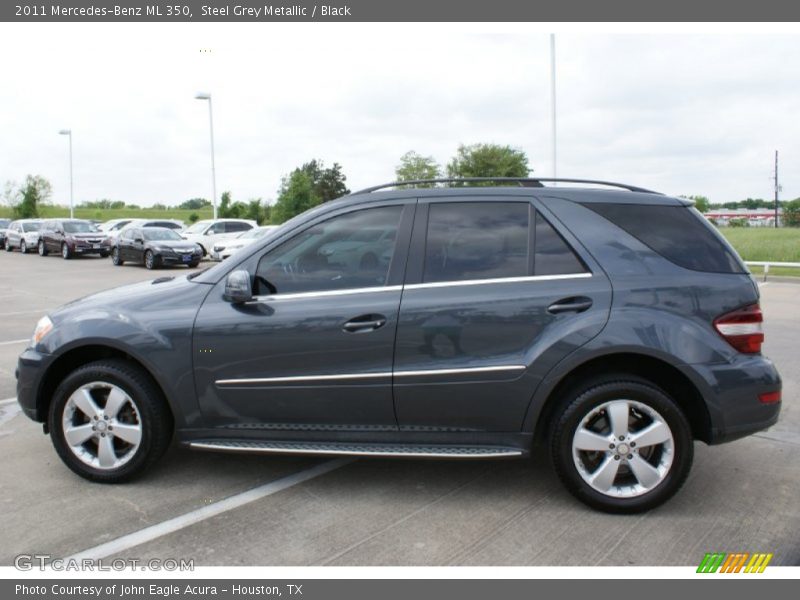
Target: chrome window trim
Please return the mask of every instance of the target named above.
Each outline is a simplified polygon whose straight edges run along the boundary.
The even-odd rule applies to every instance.
[[[370,379],[394,377],[419,377],[445,375],[511,371],[520,372],[527,368],[523,365],[499,365],[495,366],[471,367],[443,369],[415,370],[404,370],[392,372],[355,373],[341,374],[275,377],[259,378],[230,379],[216,380],[215,385],[220,386],[231,386],[268,383],[287,383],[309,381],[336,381],[352,379]]]
[[[404,287],[398,284],[394,286],[381,286],[361,288],[357,288],[311,292],[304,292],[281,294],[273,294],[262,296],[256,296],[249,302],[268,302],[306,298],[327,297],[331,297],[354,294],[378,293],[382,292],[401,291]]]
[[[593,274],[589,272],[585,273],[530,276],[452,281],[433,282],[388,286],[381,286],[312,292],[305,292],[282,294],[273,294],[261,296],[256,296],[249,302],[269,302],[307,298],[328,297],[333,297],[345,295],[373,293],[446,287],[529,282],[592,278]]]
[[[589,271],[583,273],[548,275],[511,277],[487,279],[480,279],[453,281],[429,282],[425,283],[409,284],[405,286],[406,290],[461,286],[513,283],[562,280],[589,278],[593,276]]]

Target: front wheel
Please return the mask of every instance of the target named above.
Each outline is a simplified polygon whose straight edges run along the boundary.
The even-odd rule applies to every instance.
[[[158,267],[158,262],[152,251],[146,250],[144,257],[144,262],[145,266],[148,270],[152,270]]]
[[[688,477],[693,457],[693,440],[690,426],[677,404],[665,392],[646,381],[630,376],[604,378],[579,388],[570,395],[552,422],[550,434],[551,454],[555,469],[566,488],[581,501],[597,509],[614,513],[634,513],[649,510],[663,503],[676,493]]]
[[[63,259],[68,260],[72,257],[72,254],[67,243],[62,243],[61,250],[61,255]]]
[[[45,244],[43,240],[38,241],[38,254],[41,256],[47,256],[48,252]]]
[[[92,481],[114,483],[127,480],[139,474],[156,461],[167,448],[172,435],[172,417],[160,392],[143,370],[123,360],[106,360],[88,364],[77,369],[67,376],[55,392],[49,413],[49,426],[54,447],[65,464],[77,474]]]
[[[20,252],[23,254],[27,254],[28,252],[26,241],[23,238],[20,243]]]
[[[120,256],[120,253],[118,248],[114,248],[112,251],[111,255],[112,259],[112,264],[116,266],[122,266],[124,263]]]

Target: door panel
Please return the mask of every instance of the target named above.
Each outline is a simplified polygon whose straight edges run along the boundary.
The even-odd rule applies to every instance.
[[[567,239],[574,249],[578,244],[567,233],[550,232],[540,225],[539,216],[529,200],[524,211],[507,203],[488,202],[480,197],[456,198],[443,199],[439,204],[455,203],[449,213],[435,202],[421,203],[414,229],[414,247],[400,309],[394,367],[394,394],[399,428],[427,427],[481,431],[519,431],[531,398],[539,382],[557,362],[600,332],[608,317],[612,290],[603,272],[588,255],[567,262],[558,248]],[[543,272],[554,265],[576,272],[535,275],[537,260]],[[474,277],[496,273],[502,276],[479,279]],[[514,225],[513,220],[525,226],[522,234]]]
[[[344,211],[301,228],[246,264],[255,281],[257,297],[252,302],[236,305],[223,301],[224,280],[216,285],[199,311],[194,330],[195,381],[201,410],[212,425],[232,425],[279,429],[397,429],[392,392],[392,361],[404,270],[416,201],[394,201],[388,205]],[[388,231],[392,234],[387,243],[359,241]]]

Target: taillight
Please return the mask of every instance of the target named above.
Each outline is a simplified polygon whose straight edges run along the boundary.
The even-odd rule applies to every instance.
[[[730,345],[740,352],[745,353],[759,353],[764,339],[762,326],[763,315],[758,303],[725,314],[717,318],[714,322],[714,327]]]

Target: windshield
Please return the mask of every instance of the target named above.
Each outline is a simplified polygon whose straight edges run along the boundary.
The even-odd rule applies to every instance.
[[[198,233],[202,233],[204,229],[208,226],[209,222],[199,222],[191,226],[185,230],[185,233],[193,234]]]
[[[143,236],[145,240],[153,241],[172,240],[182,240],[181,236],[174,232],[173,230],[164,228],[155,228],[151,227],[142,229]]]
[[[88,222],[82,221],[65,221],[63,224],[65,233],[92,233],[98,231],[96,227],[92,224]]]
[[[25,232],[34,232],[39,231],[41,224],[37,222],[33,222],[31,223],[23,223],[22,225],[24,233]]]

